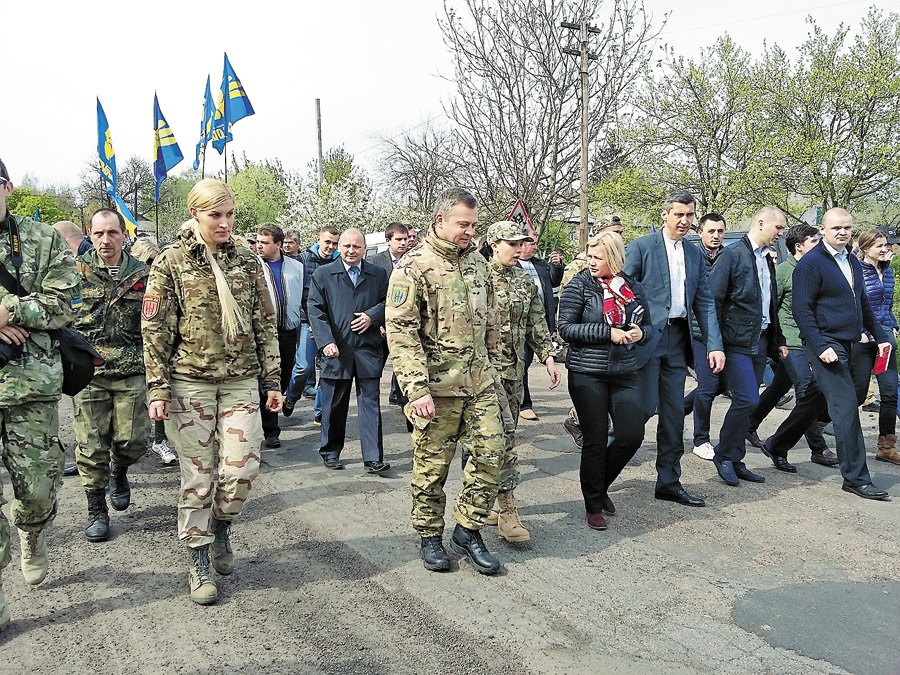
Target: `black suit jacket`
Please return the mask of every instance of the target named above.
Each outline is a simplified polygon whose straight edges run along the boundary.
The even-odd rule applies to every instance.
[[[384,269],[389,279],[394,267],[390,251],[386,250],[366,258],[366,262]]]
[[[308,314],[315,341],[320,350],[330,343],[335,343],[340,351],[337,358],[321,358],[322,369],[321,376],[330,379],[373,378],[381,376],[385,361],[382,340],[379,329],[384,326],[385,302],[388,285],[388,276],[381,267],[361,260],[359,282],[355,289],[341,259],[332,262],[318,267],[313,275],[308,301]],[[362,334],[354,332],[349,328],[357,312],[365,312],[372,320],[372,325]]]
[[[555,269],[551,269],[551,264],[536,256],[529,259],[534,265],[541,283],[542,293],[541,300],[545,310],[545,314],[549,331],[552,336],[556,331],[556,299],[553,294],[553,288],[559,285],[562,275],[561,273],[564,268],[560,268],[558,275]],[[521,267],[520,263],[516,264]]]

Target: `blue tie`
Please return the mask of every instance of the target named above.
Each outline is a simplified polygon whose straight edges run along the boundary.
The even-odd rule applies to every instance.
[[[355,288],[358,284],[359,276],[360,271],[358,266],[351,266],[348,271],[352,282]]]

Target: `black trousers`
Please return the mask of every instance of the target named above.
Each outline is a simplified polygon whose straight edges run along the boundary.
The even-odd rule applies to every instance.
[[[281,362],[280,367],[280,378],[281,390],[285,391],[289,385],[294,365],[294,361],[296,353],[297,333],[296,329],[283,330],[279,329],[278,334],[279,349]],[[278,421],[278,413],[273,413],[265,409],[267,395],[260,384],[260,410],[264,435],[267,438],[280,436],[280,431]]]
[[[583,435],[583,442],[580,471],[580,480],[587,513],[600,513],[602,509],[602,500],[611,485],[637,451],[643,440],[645,419],[638,386],[638,377],[633,374],[608,376],[568,370],[568,387],[571,398],[578,415]],[[612,444],[608,446],[609,419],[611,415],[616,434]]]

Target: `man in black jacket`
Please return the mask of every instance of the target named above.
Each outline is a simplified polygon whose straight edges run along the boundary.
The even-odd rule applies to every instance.
[[[787,349],[780,329],[775,302],[775,269],[769,251],[781,235],[786,225],[784,214],[778,208],[766,206],[760,209],[753,215],[748,233],[738,242],[722,251],[709,274],[709,284],[714,297],[726,358],[724,371],[732,393],[732,402],[723,422],[713,460],[719,474],[728,485],[737,486],[741,480],[762,483],[765,479],[749,470],[744,463],[745,445],[750,413],[755,409],[759,399],[758,392],[769,353],[778,353],[782,359],[787,357]]]

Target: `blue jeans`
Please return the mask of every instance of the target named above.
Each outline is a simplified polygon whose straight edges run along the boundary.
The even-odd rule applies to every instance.
[[[750,422],[750,416],[759,403],[759,386],[762,381],[767,358],[768,340],[766,335],[762,335],[758,342],[756,353],[752,355],[734,353],[726,351],[725,374],[732,396],[732,402],[725,416],[719,435],[719,443],[714,447],[717,460],[730,460],[736,464],[742,463],[745,455],[745,441]]]
[[[684,398],[684,410],[685,416],[692,411],[694,428],[693,443],[695,447],[710,442],[710,417],[712,405],[716,396],[724,391],[722,378],[709,367],[706,345],[702,341],[692,340],[695,373],[697,377],[697,387]]]
[[[308,324],[301,324],[297,334],[297,346],[294,366],[286,393],[286,396],[296,401],[302,397],[303,391],[307,388],[310,372],[314,377],[317,348]],[[317,395],[317,404],[320,399]]]

